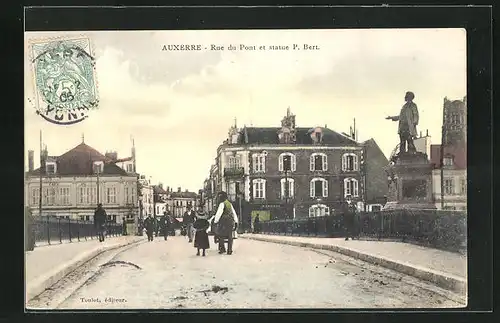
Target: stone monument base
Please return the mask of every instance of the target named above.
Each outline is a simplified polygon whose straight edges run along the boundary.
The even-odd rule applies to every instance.
[[[430,164],[426,154],[419,152],[414,153],[403,153],[396,156],[391,164],[386,167],[386,171],[389,179],[389,191],[387,203],[382,210],[412,209],[416,210],[429,209],[436,209],[432,195],[432,165]]]

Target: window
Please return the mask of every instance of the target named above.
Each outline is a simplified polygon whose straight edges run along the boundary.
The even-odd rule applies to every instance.
[[[466,179],[462,179],[460,180],[461,188],[460,186],[460,191],[462,195],[466,195],[467,193],[467,183]]]
[[[446,166],[453,166],[454,164],[454,162],[453,157],[444,157],[443,160],[443,165]]]
[[[242,167],[241,166],[241,161],[240,156],[229,156],[228,161],[228,167],[233,169]]]
[[[133,164],[127,164],[126,169],[127,172],[132,173],[134,171],[133,168]]]
[[[255,154],[252,156],[253,160],[253,166],[254,172],[265,172],[265,154]]]
[[[134,203],[135,205],[135,201],[137,200],[136,188],[131,188],[131,203]]]
[[[294,196],[294,179],[292,178],[286,178],[288,179],[282,178],[281,181],[281,196],[283,199],[288,198],[293,198]],[[287,188],[286,182],[288,182],[288,186]]]
[[[38,205],[39,203],[40,193],[40,189],[38,188],[34,188],[33,190],[32,188],[31,200],[31,204],[34,205]]]
[[[294,154],[290,153],[281,153],[279,157],[279,171],[283,172],[284,171],[292,171],[292,172],[296,170],[296,158]]]
[[[56,163],[52,162],[47,162],[46,165],[46,171],[47,175],[52,175],[56,173]]]
[[[311,180],[310,185],[310,197],[314,198],[317,197],[328,197],[328,183],[326,179],[320,178],[316,178]]]
[[[60,199],[60,204],[63,205],[70,205],[70,189],[67,187],[63,188],[60,188],[60,193],[59,191]]]
[[[357,180],[353,178],[347,178],[345,179],[344,180],[344,197],[348,196],[346,195],[351,195],[351,197],[359,197],[358,180]]]
[[[46,205],[55,205],[56,191],[56,189],[54,188],[44,188],[43,193],[43,203]]]
[[[262,179],[257,179],[253,180],[253,197],[256,199],[264,199],[266,195],[266,180]]]
[[[102,161],[98,161],[94,162],[93,166],[93,170],[94,174],[99,174],[103,172],[103,168],[104,164]]]
[[[108,187],[106,191],[107,203],[110,204],[116,204],[116,188],[114,187]]]
[[[454,114],[451,114],[450,118],[451,124],[455,125],[459,125],[460,123],[460,115],[456,113],[452,113]]]
[[[321,204],[317,204],[319,205],[314,205],[309,208],[309,217],[313,217],[326,216],[330,215],[330,210],[328,206]]]
[[[454,186],[453,179],[445,179],[444,182],[444,193],[447,195],[453,195],[454,193]]]
[[[97,188],[88,186],[89,187],[80,187],[79,192],[79,203],[82,204],[96,204],[97,202],[97,198],[96,200],[97,194]]]
[[[347,153],[342,156],[342,170],[347,172],[352,171],[358,171],[358,157],[356,154],[352,153]]]
[[[310,158],[310,170],[313,171],[326,171],[328,167],[327,162],[327,158],[326,154],[320,153],[313,153]]]

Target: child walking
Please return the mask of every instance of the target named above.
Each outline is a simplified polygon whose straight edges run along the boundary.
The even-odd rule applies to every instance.
[[[194,246],[197,250],[197,256],[200,256],[200,250],[202,250],[202,256],[206,256],[206,249],[209,249],[209,237],[207,231],[208,227],[209,229],[208,215],[205,215],[203,211],[203,206],[200,205],[196,215],[196,220],[193,226],[196,229],[194,241]]]

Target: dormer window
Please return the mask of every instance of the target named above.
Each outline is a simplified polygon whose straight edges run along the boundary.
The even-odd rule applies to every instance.
[[[56,174],[57,168],[57,166],[55,162],[46,162],[46,174],[48,175],[52,175]]]
[[[126,166],[126,170],[128,173],[132,173],[133,171],[133,164],[127,164]]]
[[[453,157],[449,156],[448,157],[444,157],[443,160],[443,166],[453,166],[454,164],[454,162]]]
[[[319,127],[313,130],[311,134],[311,138],[314,144],[321,144],[322,142],[322,134],[323,136],[322,129]]]
[[[104,164],[102,161],[96,161],[95,163],[94,161],[93,168],[93,173],[95,174],[99,174],[103,172],[103,168]]]

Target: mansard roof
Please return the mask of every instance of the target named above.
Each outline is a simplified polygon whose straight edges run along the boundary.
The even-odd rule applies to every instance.
[[[82,143],[63,154],[59,156],[51,156],[46,160],[49,162],[55,162],[57,166],[56,176],[85,176],[94,175],[93,168],[93,163],[96,161],[107,161],[106,157],[96,150],[84,143]],[[114,163],[104,163],[103,172],[99,175],[104,176],[109,175],[126,176],[130,175]],[[39,176],[41,169],[39,168],[27,173],[27,176]],[[45,174],[45,170],[42,170],[42,173]]]
[[[240,130],[240,135],[238,140],[238,144],[263,145],[268,144],[275,145],[280,144],[278,133],[281,129],[281,127],[246,127]],[[323,127],[319,127],[322,129],[323,135],[322,145],[329,146],[360,146],[357,142],[348,137],[330,129]],[[303,127],[301,128],[295,128],[296,132],[296,140],[295,145],[314,145],[310,134],[311,130],[318,127],[311,127],[307,128]]]

